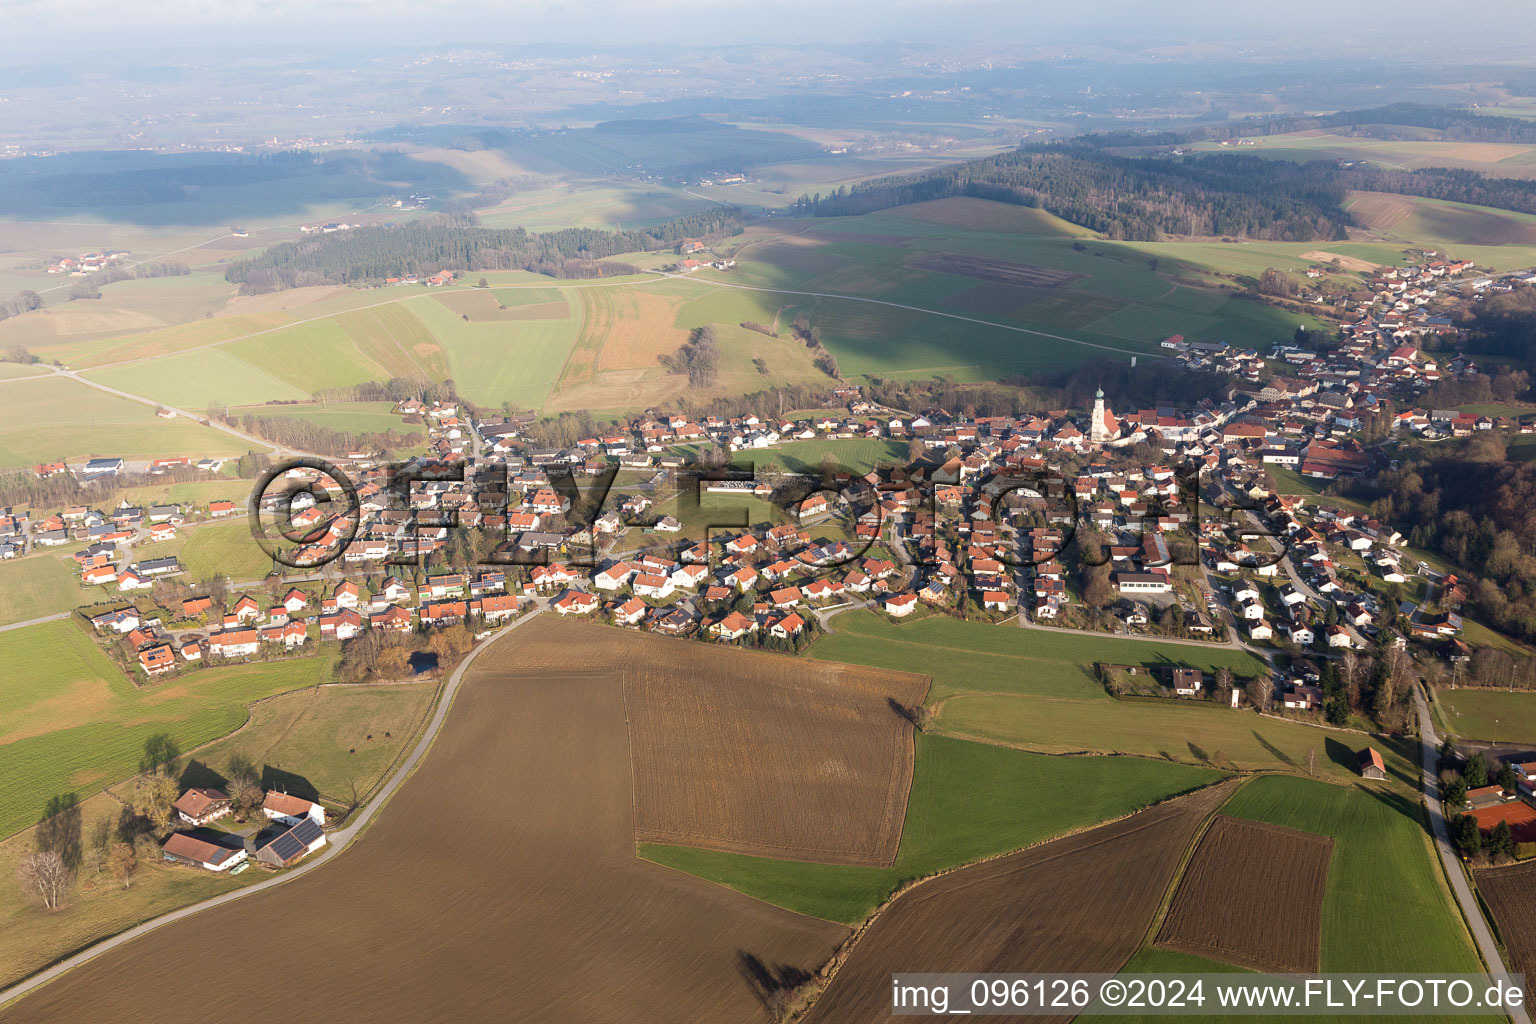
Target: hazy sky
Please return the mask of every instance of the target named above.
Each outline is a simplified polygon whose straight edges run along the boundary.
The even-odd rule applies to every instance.
[[[1483,39],[1491,51],[1536,59],[1536,21],[1531,0],[1478,0],[1475,18],[1450,19],[1444,0],[1337,0],[1321,6],[1263,3],[1259,0],[861,0],[774,0],[770,4],[748,0],[0,0],[0,60],[16,64],[37,53],[125,44],[200,45],[332,44],[339,53],[360,42],[418,46],[453,43],[504,45],[545,42],[605,44],[680,42],[818,41],[832,43],[885,39],[1034,44],[1113,37],[1122,42],[1248,43],[1268,51],[1290,47],[1289,40],[1310,36],[1322,46],[1341,39],[1433,49],[1438,40],[1461,45]]]

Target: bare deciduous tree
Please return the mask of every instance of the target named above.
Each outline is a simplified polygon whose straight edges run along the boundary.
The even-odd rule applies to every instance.
[[[126,842],[118,842],[112,846],[109,858],[109,865],[113,877],[122,884],[123,888],[130,888],[137,865],[137,859],[132,845]]]
[[[61,904],[69,882],[70,874],[60,853],[51,850],[28,854],[22,857],[18,869],[18,876],[24,893],[39,898],[47,910],[57,909]]]

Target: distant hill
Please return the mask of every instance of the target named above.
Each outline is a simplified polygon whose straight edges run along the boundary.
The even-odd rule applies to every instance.
[[[852,215],[941,198],[969,196],[1041,208],[1058,217],[1116,239],[1157,240],[1169,235],[1230,236],[1283,241],[1335,240],[1345,237],[1344,187],[1334,174],[1319,174],[1314,166],[1225,154],[1200,157],[1124,157],[1094,147],[1069,143],[1029,147],[925,173],[876,179],[827,196],[801,197],[796,208],[814,216]]]

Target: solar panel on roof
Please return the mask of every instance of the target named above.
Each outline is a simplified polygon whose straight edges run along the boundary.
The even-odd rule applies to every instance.
[[[291,829],[289,834],[295,837],[300,843],[306,847],[310,846],[323,835],[323,830],[314,820],[306,817]]]
[[[294,857],[304,852],[306,846],[296,838],[291,830],[280,835],[271,841],[269,848],[280,861],[285,863]]]

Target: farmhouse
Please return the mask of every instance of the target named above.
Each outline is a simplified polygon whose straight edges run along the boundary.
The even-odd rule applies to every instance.
[[[184,833],[177,832],[171,835],[162,847],[163,858],[168,861],[187,865],[214,872],[224,872],[245,861],[248,855],[243,847],[226,846]]]
[[[173,806],[182,821],[195,826],[203,826],[231,812],[230,799],[223,791],[212,788],[193,788],[183,793]]]
[[[278,791],[271,791],[266,794],[262,809],[267,819],[292,824],[308,819],[323,827],[325,821],[325,808],[319,804]]]

